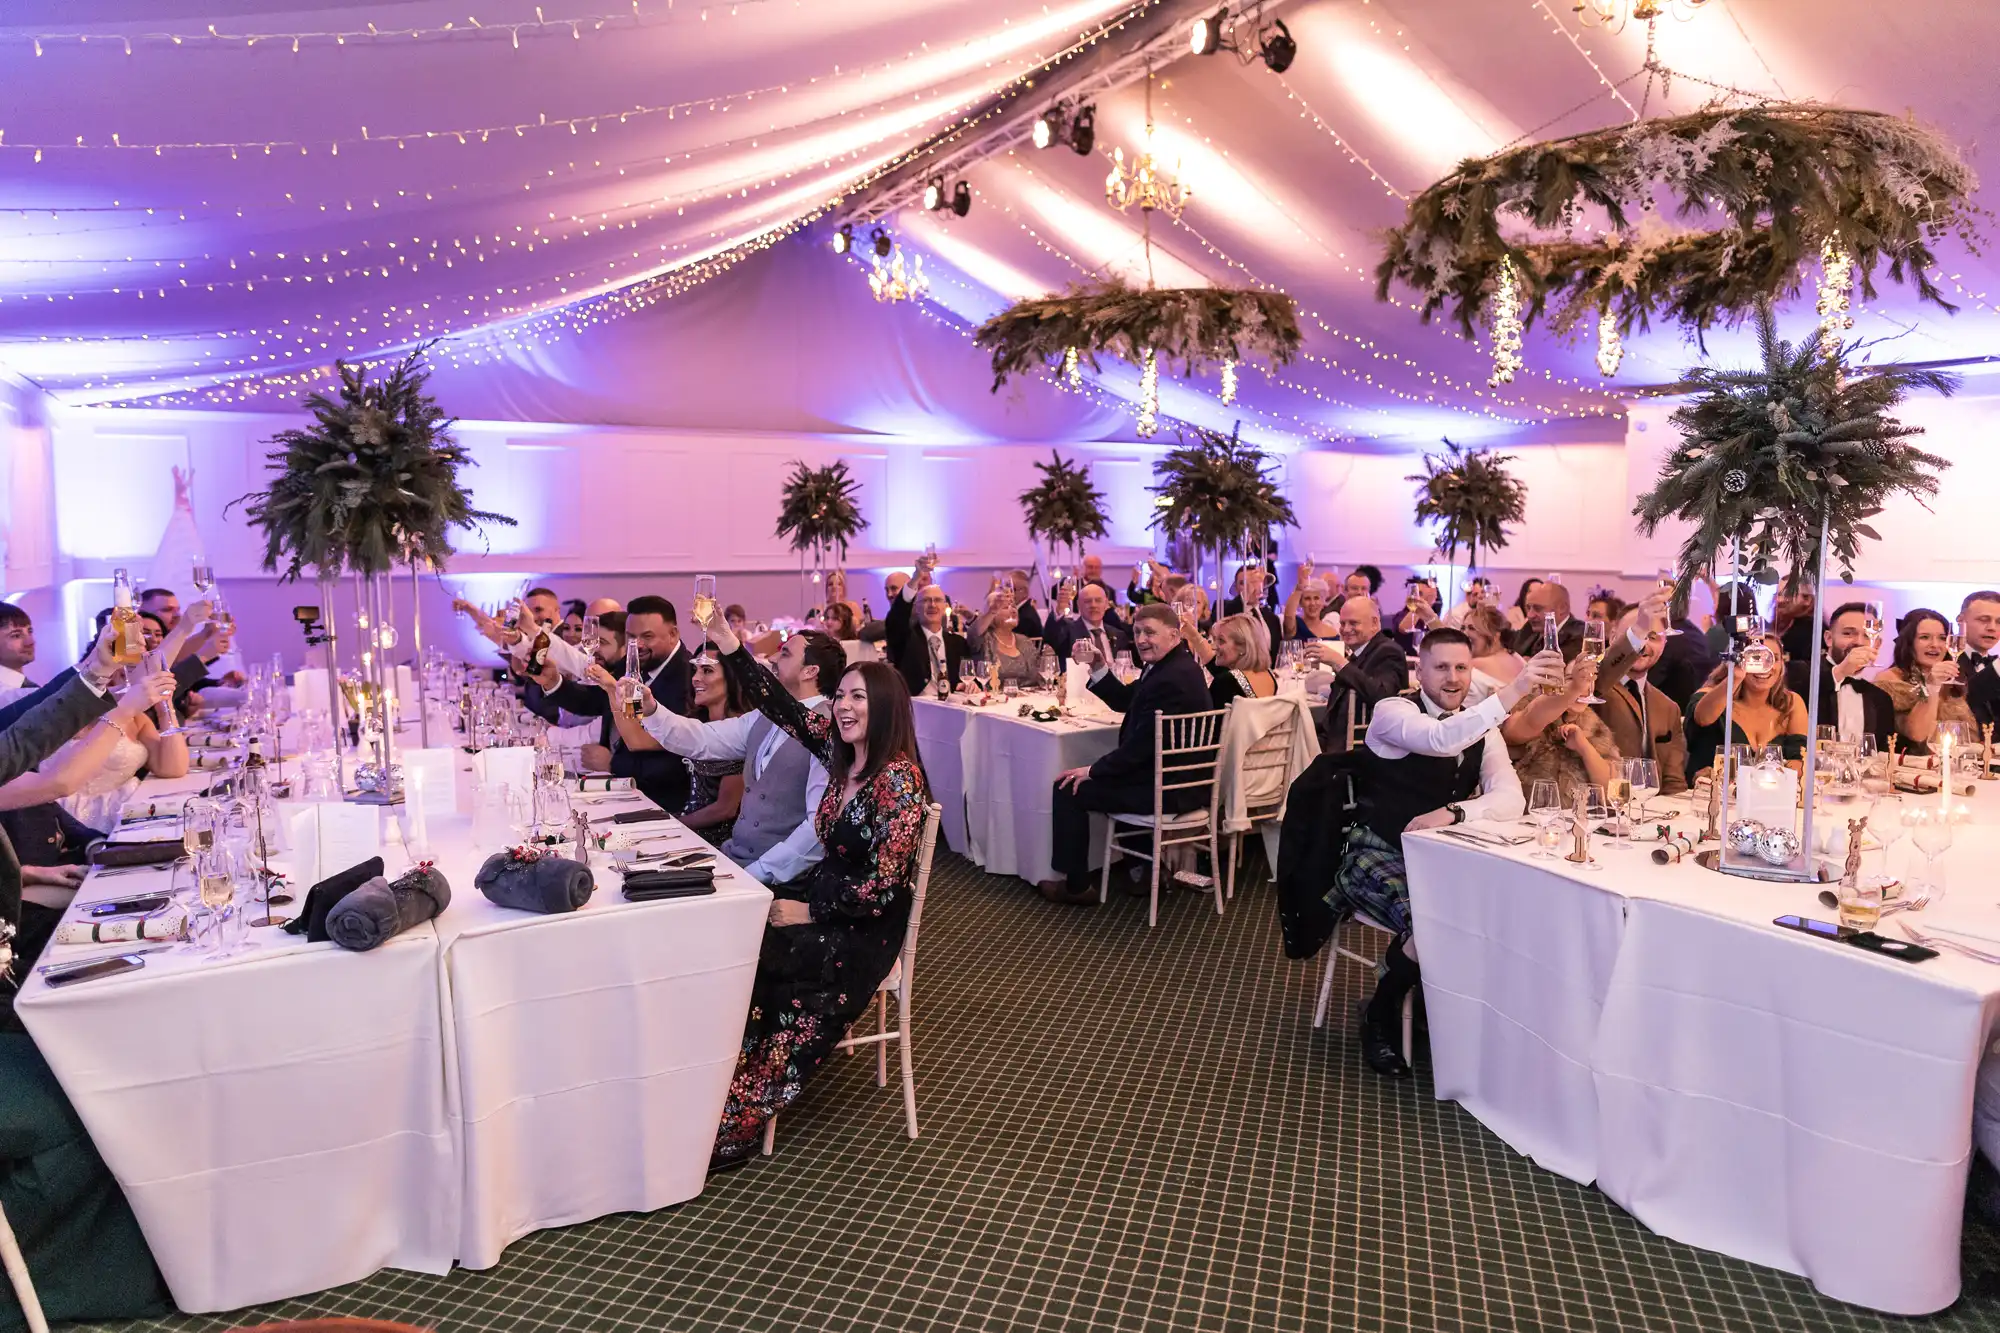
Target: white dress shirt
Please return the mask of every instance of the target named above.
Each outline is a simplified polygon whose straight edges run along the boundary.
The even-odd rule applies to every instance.
[[[22,688],[26,683],[24,672],[11,667],[0,666],[0,690],[12,690]]]
[[[759,714],[749,713],[715,722],[703,722],[659,708],[641,720],[642,728],[670,752],[694,759],[745,761],[746,780],[755,780],[784,743],[793,739],[775,725],[754,757],[748,753],[749,737]],[[782,884],[797,878],[825,855],[813,821],[829,781],[826,769],[816,757],[809,764],[806,788],[806,817],[795,829],[744,870],[765,885]],[[798,701],[810,711],[823,711],[828,702],[823,696],[814,695]]]
[[[1518,817],[1526,806],[1519,779],[1497,730],[1509,712],[1497,694],[1446,715],[1428,695],[1420,692],[1416,700],[1400,695],[1380,701],[1373,711],[1365,742],[1370,751],[1387,760],[1418,754],[1436,757],[1456,757],[1475,744],[1481,744],[1481,793],[1461,803],[1466,820]]]
[[[1840,681],[1836,689],[1837,720],[1838,736],[1843,741],[1855,741],[1864,734],[1866,728],[1864,700],[1857,684],[1858,677],[1848,677]]]

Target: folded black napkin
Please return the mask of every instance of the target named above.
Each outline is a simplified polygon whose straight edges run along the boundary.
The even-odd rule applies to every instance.
[[[714,873],[711,866],[691,869],[657,870],[642,871],[626,875],[623,884],[623,895],[630,901],[643,901],[710,894],[714,892]]]
[[[94,840],[86,846],[86,858],[90,864],[109,867],[120,866],[163,864],[177,860],[183,853],[183,840],[178,836],[161,840],[112,842],[108,839]]]
[[[384,868],[383,860],[377,855],[317,883],[309,890],[301,912],[283,928],[290,934],[305,933],[309,942],[319,942],[331,939],[326,922],[334,904],[370,880],[382,876]]]
[[[532,860],[518,859],[511,851],[490,855],[475,876],[475,886],[496,905],[544,914],[572,912],[587,902],[595,887],[591,869],[577,861],[545,855]]]
[[[417,866],[393,883],[378,875],[343,896],[327,914],[326,927],[332,940],[344,949],[363,951],[375,948],[397,933],[434,918],[450,904],[450,886],[441,872],[426,864]]]
[[[669,814],[664,810],[655,808],[626,811],[612,816],[610,821],[617,824],[628,824],[661,820],[668,818]]]

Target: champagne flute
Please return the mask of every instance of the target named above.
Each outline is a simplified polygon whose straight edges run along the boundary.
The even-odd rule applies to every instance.
[[[1872,649],[1879,650],[1880,643],[1885,631],[1886,615],[1885,603],[1880,600],[1867,600],[1863,602],[1864,614],[1864,630]]]
[[[158,733],[161,737],[183,734],[189,730],[179,720],[170,695],[155,706]],[[169,671],[162,650],[155,649],[146,653],[141,669],[148,674],[160,674]]]
[[[696,574],[695,579],[695,588],[693,612],[696,621],[705,628],[717,613],[717,578],[711,574]]]
[[[1594,664],[1601,663],[1605,655],[1608,641],[1608,625],[1604,619],[1593,619],[1586,621],[1579,657]],[[1605,701],[1594,693],[1577,701],[1587,705],[1601,704]]]
[[[1581,864],[1584,870],[1599,874],[1603,869],[1602,862],[1587,853],[1589,833],[1599,822],[1611,818],[1613,811],[1604,785],[1591,783],[1585,787],[1584,809],[1586,858]]]
[[[1656,571],[1656,585],[1658,589],[1670,592],[1675,588],[1677,581],[1671,569],[1661,568]],[[1657,631],[1663,637],[1678,636],[1682,631],[1673,627],[1671,621],[1672,613],[1670,600],[1668,616],[1668,624]]]
[[[236,887],[229,850],[222,846],[213,846],[196,859],[196,876],[201,906],[214,920],[209,955],[210,960],[221,960],[235,955],[240,917],[235,898]]]

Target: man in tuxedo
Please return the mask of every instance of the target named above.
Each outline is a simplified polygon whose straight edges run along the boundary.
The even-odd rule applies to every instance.
[[[1672,618],[1671,625],[1679,633],[1664,637],[1658,662],[1647,672],[1650,683],[1675,704],[1684,714],[1694,695],[1707,679],[1717,662],[1717,654],[1704,632],[1686,617],[1683,606],[1682,613]]]
[[[2000,591],[1982,590],[1970,594],[1962,604],[1960,613],[1966,649],[1959,662],[1960,678],[1967,688],[1966,699],[1977,725],[1982,727],[2000,724],[2000,661],[1996,661],[1996,654],[2000,654]]]
[[[1542,581],[1529,592],[1526,603],[1526,623],[1515,637],[1514,650],[1523,657],[1531,658],[1543,649],[1544,617],[1553,613],[1556,622],[1559,645],[1566,659],[1573,659],[1580,647],[1583,635],[1583,622],[1573,617],[1570,593],[1565,585],[1551,581]]]
[[[1871,640],[1866,632],[1867,614],[1863,603],[1849,602],[1834,609],[1822,634],[1826,652],[1820,670],[1820,693],[1817,723],[1837,726],[1842,740],[1858,738],[1863,732],[1873,736],[1877,749],[1886,750],[1889,738],[1896,732],[1895,708],[1889,694],[1860,675],[1874,665],[1879,644]],[[1810,699],[1811,678],[1809,660],[1792,660],[1786,665],[1787,687],[1804,699]]]
[[[962,664],[968,650],[965,638],[945,628],[950,603],[943,589],[933,581],[934,559],[923,555],[917,562],[914,576],[897,591],[886,617],[884,643],[886,660],[901,673],[913,699],[935,691],[935,681],[942,679],[950,689],[958,686]]]
[[[1044,635],[1044,625],[1039,611],[1032,599],[1029,572],[1020,568],[1008,572],[1005,585],[1011,590],[1017,617],[1016,633],[1040,640]]]
[[[1084,583],[1077,594],[1077,615],[1057,615],[1049,624],[1045,642],[1055,650],[1060,660],[1067,664],[1076,645],[1087,641],[1096,653],[1096,662],[1109,665],[1119,652],[1131,652],[1133,648],[1133,632],[1115,621],[1109,614],[1109,596],[1102,587],[1094,583]]]
[[[1143,668],[1135,685],[1119,682],[1087,638],[1074,644],[1075,660],[1092,668],[1091,692],[1123,714],[1117,747],[1088,767],[1068,770],[1057,777],[1052,801],[1052,866],[1063,878],[1039,883],[1038,890],[1049,901],[1079,905],[1096,900],[1090,867],[1090,816],[1092,812],[1152,813],[1154,806],[1155,716],[1204,712],[1212,707],[1206,674],[1184,642],[1177,615],[1171,605],[1151,604],[1134,611],[1133,648]],[[1191,790],[1165,793],[1170,813],[1192,809],[1201,797]]]
[[[14,604],[0,602],[0,692],[34,686],[25,673],[35,659],[36,645],[32,620],[26,611]]]
[[[661,809],[678,812],[685,804],[689,793],[688,771],[680,757],[662,750],[634,751],[624,745],[611,721],[612,693],[574,678],[546,690],[546,697],[561,709],[579,716],[602,718],[599,744],[583,748],[585,767],[607,769],[613,776],[634,778],[637,789]],[[675,714],[687,715],[692,695],[692,657],[681,640],[674,605],[663,597],[647,595],[632,599],[627,609],[624,627],[628,643],[638,643],[640,678],[659,706]],[[542,679],[552,684],[553,667]],[[572,655],[578,650],[562,644]]]
[[[1315,642],[1304,647],[1306,657],[1336,670],[1322,726],[1322,750],[1332,754],[1347,751],[1349,725],[1380,701],[1405,691],[1409,681],[1408,658],[1399,642],[1383,631],[1379,607],[1372,595],[1348,596],[1339,610],[1339,631],[1344,653],[1337,655]]]
[[[1611,732],[1621,757],[1654,759],[1660,772],[1661,795],[1673,795],[1687,790],[1685,727],[1680,706],[1649,681],[1670,639],[1659,632],[1667,620],[1668,602],[1665,590],[1657,590],[1640,603],[1627,630],[1612,639],[1600,666],[1596,691],[1604,701],[1593,707]]]
[[[1285,640],[1284,629],[1273,607],[1276,603],[1274,580],[1269,577],[1265,568],[1253,563],[1245,563],[1238,571],[1235,582],[1238,594],[1224,600],[1223,617],[1242,613],[1248,606],[1265,626],[1269,641],[1266,646],[1270,657],[1275,661],[1279,645]]]

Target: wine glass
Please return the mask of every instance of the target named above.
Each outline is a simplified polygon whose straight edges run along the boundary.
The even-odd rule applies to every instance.
[[[983,689],[988,677],[985,659],[977,653],[968,655],[962,660],[960,677],[962,685],[976,689]]]
[[[192,556],[191,584],[198,600],[208,600],[216,587],[212,566],[205,555],[197,553]]]
[[[217,845],[196,859],[196,876],[201,906],[213,921],[210,937],[209,959],[213,961],[235,956],[241,943],[243,932],[243,917],[236,897],[237,881],[233,859],[227,848]]]
[[[1053,648],[1045,644],[1038,653],[1036,663],[1037,676],[1044,690],[1052,691],[1060,669],[1056,653]]]
[[[1934,902],[1943,895],[1945,887],[1942,868],[1937,860],[1953,843],[1952,821],[1948,812],[1921,805],[1913,813],[1917,816],[1910,826],[1912,842],[1925,858],[1924,873],[1927,902]]]
[[[1601,822],[1612,817],[1613,809],[1604,785],[1592,783],[1584,787],[1584,818],[1586,830],[1592,829]],[[1586,859],[1581,863],[1583,869],[1594,873],[1601,872],[1603,868],[1602,862],[1588,854],[1588,834],[1586,833]]]
[[[1678,583],[1671,569],[1661,568],[1656,571],[1656,585],[1658,589],[1671,592]],[[1665,637],[1677,636],[1682,632],[1671,625],[1671,603],[1670,603],[1668,624],[1656,632]]]
[[[1865,600],[1863,604],[1864,616],[1864,630],[1872,648],[1878,649],[1885,630],[1886,618],[1886,604],[1880,600]]]
[[[1538,850],[1532,854],[1533,859],[1554,859],[1554,847],[1560,845],[1560,837],[1550,840],[1549,833],[1552,825],[1563,819],[1565,813],[1557,783],[1549,779],[1535,779],[1532,784],[1527,804],[1527,818],[1538,830],[1537,844]]]
[[[1586,620],[1579,657],[1594,664],[1601,663],[1605,655],[1608,641],[1608,624],[1602,618]],[[1594,693],[1577,700],[1581,704],[1592,705],[1606,702]]]
[[[1636,803],[1638,820],[1643,824],[1646,819],[1645,802],[1660,793],[1661,778],[1657,761],[1649,758],[1635,757],[1623,761],[1623,775],[1630,787],[1631,798]]]
[[[1605,795],[1605,808],[1610,817],[1611,847],[1620,850],[1628,850],[1633,826],[1628,816],[1632,800],[1632,785],[1621,764],[1614,768],[1604,787]]]

